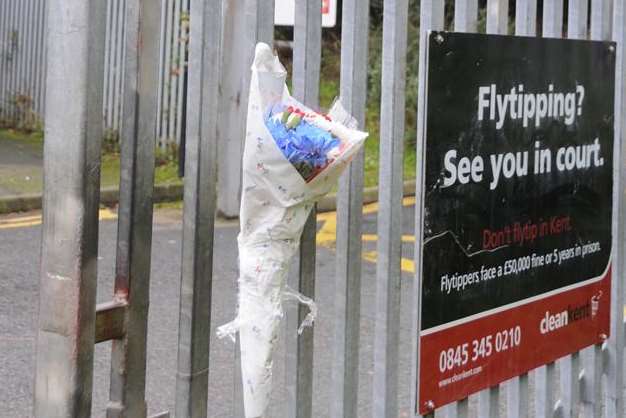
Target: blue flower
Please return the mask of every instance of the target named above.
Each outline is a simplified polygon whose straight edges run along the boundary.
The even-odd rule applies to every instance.
[[[329,163],[328,153],[332,150],[340,145],[340,141],[328,132],[313,125],[303,119],[294,129],[288,129],[279,119],[272,117],[271,112],[265,119],[266,125],[277,145],[284,155],[306,180],[313,176],[316,170],[324,168]]]

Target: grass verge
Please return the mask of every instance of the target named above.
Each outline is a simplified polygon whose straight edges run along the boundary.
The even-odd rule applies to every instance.
[[[0,151],[6,155],[4,161],[0,158],[0,191],[7,195],[11,194],[20,195],[41,193],[43,186],[42,182],[43,176],[43,132],[25,133],[4,128],[0,133]],[[118,153],[103,153],[101,160],[101,188],[119,187],[120,175],[120,159]],[[172,159],[161,159],[155,165],[155,185],[173,185],[182,184],[182,180],[178,177],[176,160]]]

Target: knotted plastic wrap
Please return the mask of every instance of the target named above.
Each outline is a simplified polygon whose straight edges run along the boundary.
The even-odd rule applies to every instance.
[[[236,319],[218,329],[218,337],[230,336],[234,341],[237,331],[240,336],[242,378],[246,418],[265,418],[272,387],[272,356],[278,337],[279,324],[283,314],[283,301],[292,300],[308,305],[310,311],[299,330],[313,323],[317,310],[313,301],[286,286],[286,279],[290,262],[298,249],[301,233],[315,201],[329,192],[354,155],[358,152],[368,134],[355,129],[357,124],[337,100],[327,115],[318,114],[291,98],[285,83],[287,73],[267,44],[259,43],[256,48],[252,71],[243,162],[242,196],[240,212],[241,229],[238,239],[240,272],[239,279],[239,309]]]

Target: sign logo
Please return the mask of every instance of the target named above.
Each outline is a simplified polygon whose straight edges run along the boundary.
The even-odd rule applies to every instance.
[[[603,293],[604,292],[600,291],[598,293],[594,295],[591,299],[591,318],[595,318],[598,312],[600,305],[600,300],[602,297]]]
[[[592,297],[590,303],[573,307],[569,305],[565,311],[554,314],[548,311],[545,312],[545,315],[540,322],[539,328],[541,334],[547,334],[564,327],[576,321],[588,318],[594,318],[597,313],[599,306],[599,299],[603,293],[601,291]],[[596,307],[594,311],[594,302]]]

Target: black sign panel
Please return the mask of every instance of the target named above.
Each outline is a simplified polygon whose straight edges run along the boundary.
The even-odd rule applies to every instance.
[[[613,43],[437,32],[429,37],[426,139],[424,158],[424,204],[420,367],[421,377],[433,380],[432,388],[420,381],[421,399],[431,405],[462,398],[472,391],[489,386],[597,341],[600,334],[608,333],[612,210],[614,87],[615,48]],[[480,346],[481,338],[507,331],[516,342],[487,355],[473,352],[473,342]],[[564,338],[569,331],[574,335],[572,344],[537,356],[536,345],[551,344],[546,338]],[[552,313],[563,313],[564,326],[556,327]],[[505,329],[497,326],[518,315],[524,315]],[[455,383],[443,384],[448,376],[457,376]],[[467,344],[468,356],[463,356],[463,344]],[[417,409],[428,411],[424,402]],[[462,336],[455,346],[453,336]],[[433,367],[436,373],[423,374]],[[576,328],[574,317],[581,320]],[[580,308],[580,315],[570,309]],[[591,317],[592,298],[595,309]],[[444,353],[454,351],[452,358]],[[497,362],[500,372],[493,370]]]

